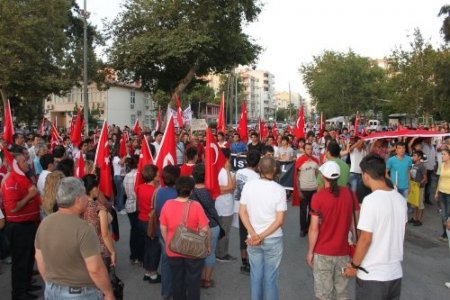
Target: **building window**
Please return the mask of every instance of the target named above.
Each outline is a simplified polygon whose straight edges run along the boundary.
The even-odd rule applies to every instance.
[[[136,116],[137,115],[134,114],[130,115],[130,125],[133,126],[135,124],[136,120]]]
[[[148,93],[144,93],[144,104],[145,106],[149,106],[150,104],[150,95]]]
[[[145,115],[145,121],[144,119],[145,126],[150,127],[150,116],[149,115]]]
[[[131,90],[130,93],[130,104],[134,105],[135,103],[135,99],[136,95],[135,94],[135,90]]]

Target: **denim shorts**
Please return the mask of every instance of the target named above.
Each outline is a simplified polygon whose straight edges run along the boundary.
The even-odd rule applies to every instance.
[[[71,287],[57,284],[49,282],[46,282],[45,291],[45,300],[59,300],[63,299],[78,300],[99,300],[103,299],[102,293],[98,290],[96,286],[76,287]]]

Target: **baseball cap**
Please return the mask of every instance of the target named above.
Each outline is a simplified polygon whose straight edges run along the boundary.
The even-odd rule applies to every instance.
[[[323,176],[329,179],[335,179],[339,178],[340,174],[340,168],[338,164],[336,162],[332,161],[326,161],[319,169],[319,170]]]

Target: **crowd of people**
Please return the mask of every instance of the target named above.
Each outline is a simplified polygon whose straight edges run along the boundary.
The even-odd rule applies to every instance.
[[[238,216],[241,272],[250,275],[251,299],[278,299],[278,274],[283,252],[283,225],[289,201],[299,206],[299,238],[307,238],[308,245],[306,261],[313,268],[315,296],[319,299],[348,299],[347,283],[350,277],[357,276],[356,299],[399,299],[401,288],[403,249],[405,225],[422,226],[425,205],[439,205],[442,219],[442,241],[447,241],[450,228],[450,136],[368,140],[348,129],[318,132],[307,128],[305,137],[298,138],[287,131],[264,137],[250,128],[248,141],[243,140],[237,131],[217,132],[215,138],[227,161],[217,176],[221,194],[215,198],[205,183],[205,137],[203,133],[180,130],[176,138],[176,165],[169,164],[160,169],[155,165],[146,165],[138,172],[142,143],[147,143],[154,158],[160,151],[163,133],[144,129],[141,135],[135,135],[128,127],[122,128],[113,125],[107,128],[114,195],[106,197],[100,187],[100,179],[94,163],[98,139],[95,133],[85,136],[80,145],[73,145],[68,135],[63,134],[61,144],[51,144],[49,137],[33,133],[16,133],[10,146],[2,141],[1,163],[0,258],[11,257],[11,283],[12,299],[37,299],[35,292],[42,289],[33,277],[35,262],[45,283],[45,299],[64,299],[74,297],[85,299],[115,299],[110,277],[118,260],[115,244],[119,238],[118,215],[127,215],[130,224],[129,257],[130,264],[143,267],[143,279],[151,284],[161,284],[162,299],[200,299],[201,290],[215,287],[214,270],[216,262],[234,261],[238,258],[230,255],[229,242],[233,219]],[[180,223],[206,235],[208,254],[205,258],[188,257],[172,250],[171,244]],[[295,163],[293,190],[287,190],[279,184],[280,161]],[[417,205],[406,205],[412,182],[418,184],[419,200]],[[245,157],[245,166],[236,170],[231,163],[232,157]],[[125,131],[128,136],[125,153],[119,148]],[[80,158],[84,163],[83,172],[78,172]],[[432,189],[433,180],[437,180],[437,190]],[[436,130],[448,132],[448,126]]]

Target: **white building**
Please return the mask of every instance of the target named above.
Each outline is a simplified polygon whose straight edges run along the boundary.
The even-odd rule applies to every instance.
[[[114,124],[121,127],[126,126],[132,127],[138,118],[141,127],[146,126],[152,128],[154,127],[157,111],[157,107],[151,99],[149,94],[142,91],[139,83],[131,84],[125,84],[116,82],[112,82],[107,90],[99,90],[94,82],[88,87],[89,103],[91,113],[95,110],[99,110],[99,127],[102,124],[105,117],[109,124]],[[57,127],[69,127],[75,107],[83,108],[83,89],[80,87],[73,87],[71,91],[64,96],[60,96],[52,94],[44,101],[45,117],[53,122],[56,122]]]

